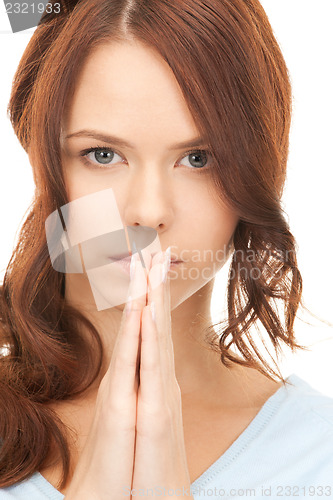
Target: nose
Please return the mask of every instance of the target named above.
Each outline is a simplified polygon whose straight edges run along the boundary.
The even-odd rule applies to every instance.
[[[129,178],[125,188],[124,211],[124,224],[134,226],[139,225],[152,227],[159,233],[169,227],[172,221],[173,213],[173,204],[172,181],[167,172],[161,172],[154,164],[143,166],[134,173],[129,173]]]

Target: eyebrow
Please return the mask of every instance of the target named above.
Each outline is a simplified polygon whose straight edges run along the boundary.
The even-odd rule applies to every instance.
[[[93,130],[84,129],[76,132],[71,133],[66,136],[66,140],[75,137],[88,137],[97,139],[110,144],[114,144],[120,147],[126,147],[130,149],[135,149],[135,146],[131,143],[119,137],[118,137]],[[168,149],[173,150],[182,149],[184,148],[201,147],[206,146],[205,140],[201,137],[197,137],[191,140],[182,142],[175,144]]]

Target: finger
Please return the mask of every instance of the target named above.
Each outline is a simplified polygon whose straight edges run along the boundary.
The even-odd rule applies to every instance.
[[[166,320],[165,338],[166,346],[166,350],[168,354],[169,364],[169,373],[173,373],[176,380],[174,350],[172,336],[171,310],[170,280],[169,275],[167,270],[166,277],[164,287],[163,296],[164,312]]]
[[[165,337],[166,349],[168,354],[169,362],[169,370],[175,374],[174,355],[173,343],[172,339],[171,316],[171,307],[170,284],[169,272],[170,268],[170,254],[167,254],[164,263],[166,271],[163,290],[163,299],[164,311],[166,322]]]
[[[148,270],[146,266],[146,262],[150,259],[147,257],[143,258],[143,254],[141,250],[132,255],[131,267],[136,276],[136,279],[131,279],[128,293],[132,298],[133,303],[132,305],[134,309],[138,307],[141,311],[146,304],[147,288],[147,278]]]
[[[149,273],[148,298],[148,303],[154,302],[156,311],[156,320],[160,350],[161,363],[164,377],[168,378],[172,373],[175,377],[174,356],[171,331],[171,318],[170,295],[170,284],[168,276],[168,272],[162,273],[165,269],[169,270],[169,264],[167,259],[165,253],[161,253],[153,259],[153,266]]]
[[[136,260],[137,258],[141,263],[144,270],[144,273],[146,277],[147,282],[149,270],[151,266],[152,256],[150,249],[146,247],[147,248],[136,250],[136,251],[134,255],[136,256]],[[136,245],[135,248],[136,249]]]
[[[148,278],[148,304],[154,303],[155,315],[156,319],[155,319],[158,337],[158,344],[160,353],[161,365],[163,377],[167,377],[169,366],[169,355],[167,351],[167,345],[165,335],[165,330],[167,327],[167,320],[165,312],[164,298],[163,287],[164,289],[163,276],[164,267],[163,262],[163,253],[161,252],[154,256]]]
[[[144,293],[144,301],[141,295],[143,289],[147,290],[147,281],[141,264],[136,254],[133,259],[134,263],[134,274],[129,287],[129,295],[123,312],[121,325],[114,347],[112,357],[109,368],[110,372],[110,389],[113,397],[118,401],[122,401],[132,394],[135,387],[135,382],[140,346],[139,338],[140,334],[140,326],[142,310],[145,304],[145,300],[146,293]],[[132,293],[134,297],[132,300]]]
[[[161,408],[163,401],[164,386],[161,367],[160,352],[158,341],[158,334],[156,325],[152,318],[151,310],[150,306],[145,306],[142,313],[141,347],[140,381],[140,393],[141,403],[146,404],[150,409],[154,406],[157,410]]]

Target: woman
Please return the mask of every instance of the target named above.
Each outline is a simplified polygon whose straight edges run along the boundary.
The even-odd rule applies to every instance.
[[[195,500],[203,495],[226,498],[244,495],[245,488],[255,497],[289,495],[292,487],[317,496],[332,486],[333,403],[294,374],[285,379],[262,358],[253,329],[260,320],[277,352],[282,342],[292,349],[303,348],[296,343],[292,324],[301,301],[302,283],[295,253],[295,243],[280,204],[285,179],[291,114],[291,90],[286,65],[263,9],[257,0],[121,2],[83,0],[61,4],[61,12],[44,14],[22,58],[14,80],[9,110],[14,130],[28,154],[36,185],[35,201],[23,227],[1,290],[1,340],[9,352],[1,358],[0,498],[118,499],[127,496],[182,495]],[[51,214],[75,212],[95,215],[77,226],[101,235],[100,219],[105,215],[109,191],[114,196],[115,211],[106,212],[116,219],[113,229],[136,230],[138,237],[128,243],[128,255],[133,254],[130,280],[122,262],[125,254],[113,254],[112,263],[126,272],[112,274],[109,284],[113,301],[98,301],[105,292],[105,267],[88,267],[83,238],[77,237],[82,273],[56,269],[46,222]],[[228,319],[214,330],[209,314],[215,274],[232,255],[228,287]],[[65,253],[73,242],[69,216],[63,223],[70,240],[62,239]],[[139,244],[146,227],[154,231],[155,240]],[[278,315],[275,298],[283,302],[283,314]],[[78,202],[94,199],[89,211]]]

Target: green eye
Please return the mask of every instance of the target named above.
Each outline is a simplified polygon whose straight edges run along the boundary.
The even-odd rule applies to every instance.
[[[113,151],[101,150],[95,150],[93,153],[93,159],[102,164],[109,164],[112,160],[113,159],[115,154]]]
[[[112,149],[107,147],[92,147],[81,152],[80,155],[81,157],[85,158],[86,163],[92,168],[102,168],[99,166],[106,165],[114,165],[111,163],[113,159],[118,156],[122,160],[121,156]],[[118,163],[120,161],[116,158],[116,161],[113,163]]]
[[[207,155],[206,151],[202,150],[197,150],[199,151],[193,151],[187,154],[184,158],[189,158],[190,168],[201,169],[206,167],[207,161]]]

